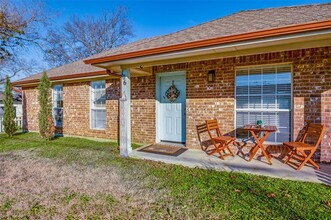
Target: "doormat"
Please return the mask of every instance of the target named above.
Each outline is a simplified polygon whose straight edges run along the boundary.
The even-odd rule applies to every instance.
[[[173,156],[178,156],[187,150],[187,148],[172,145],[158,144],[153,144],[139,150],[138,151],[146,152],[151,153],[166,155]]]

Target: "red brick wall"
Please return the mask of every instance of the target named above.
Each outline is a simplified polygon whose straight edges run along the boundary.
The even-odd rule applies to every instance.
[[[106,80],[106,129],[104,130],[90,129],[90,82],[74,83],[67,83],[63,85],[63,100],[64,118],[63,133],[66,134],[94,137],[105,138],[116,140],[118,139],[117,130],[118,132],[118,109],[119,87],[119,80]]]
[[[295,104],[301,103],[295,106],[294,113],[294,134],[296,135],[302,126],[302,122],[324,123],[327,127],[326,132],[323,139],[320,151],[316,156],[318,159],[319,155],[321,161],[331,162],[331,120],[330,116],[331,104],[331,47],[326,47],[324,48],[308,49],[289,52],[286,57],[288,59],[293,59],[293,85]]]
[[[90,91],[89,87],[90,83],[88,82],[84,82],[80,83],[63,84],[63,134],[80,135],[85,135],[89,133],[90,123],[90,108],[89,110],[90,102]]]
[[[156,116],[155,111],[156,107],[155,94],[155,90],[156,84],[155,79],[155,75],[148,77],[139,77],[131,79],[131,122],[132,140],[136,142],[143,143],[154,143],[156,134]]]
[[[39,105],[38,102],[38,92],[36,88],[24,88],[23,93],[23,130],[39,131],[38,120]]]

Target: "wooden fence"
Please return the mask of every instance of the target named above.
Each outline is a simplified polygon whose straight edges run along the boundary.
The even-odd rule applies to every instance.
[[[22,128],[22,117],[16,117],[15,119],[16,125],[20,128]],[[3,117],[1,117],[0,120],[0,133],[4,132],[3,119]]]

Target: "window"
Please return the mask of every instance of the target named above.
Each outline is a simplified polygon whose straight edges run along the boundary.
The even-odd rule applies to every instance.
[[[106,125],[106,106],[105,108],[106,100],[106,96],[105,81],[93,81],[95,82],[91,82],[91,128],[94,129],[105,129]]]
[[[4,114],[4,107],[2,107],[4,106],[0,107],[0,117],[2,118]]]
[[[57,85],[53,86],[53,114],[56,128],[57,127],[63,127],[63,89],[62,85]]]
[[[280,142],[289,141],[291,138],[291,110],[292,106],[291,75],[291,67],[287,65],[285,66],[276,66],[244,68],[238,69],[236,71],[236,118],[237,138],[247,138],[248,133],[239,128],[242,127],[246,124],[256,124],[257,120],[262,120],[264,125],[276,125],[279,131],[275,133],[271,133],[267,140],[271,142]]]

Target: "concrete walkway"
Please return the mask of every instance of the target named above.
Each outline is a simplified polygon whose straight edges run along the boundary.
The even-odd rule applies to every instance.
[[[235,172],[249,173],[257,175],[261,175],[285,179],[315,182],[331,185],[331,164],[320,164],[322,169],[316,170],[311,167],[306,166],[299,171],[296,170],[280,161],[276,158],[272,158],[272,165],[269,165],[263,157],[261,160],[254,159],[250,162],[243,158],[237,155],[234,157],[228,157],[224,160],[222,160],[215,155],[207,155],[204,151],[195,149],[189,149],[178,156],[171,156],[152,153],[142,152],[137,149],[129,155],[134,158],[152,160],[172,164],[181,165],[193,168],[197,167],[205,169],[213,169],[222,171]]]

